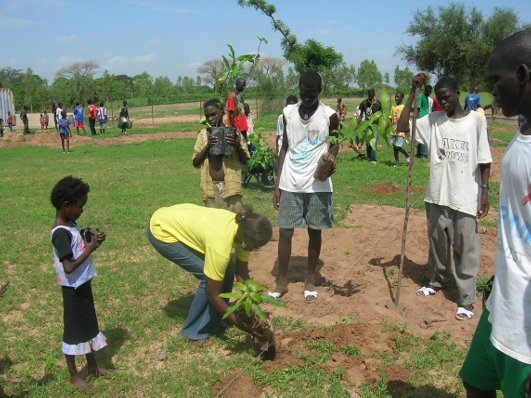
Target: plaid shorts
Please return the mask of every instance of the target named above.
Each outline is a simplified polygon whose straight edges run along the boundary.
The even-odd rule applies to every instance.
[[[317,230],[327,229],[333,227],[333,217],[332,192],[300,193],[282,191],[280,199],[278,219],[279,227],[283,229],[288,229],[306,227]]]

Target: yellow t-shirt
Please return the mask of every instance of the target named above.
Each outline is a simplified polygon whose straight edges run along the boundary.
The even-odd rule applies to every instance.
[[[391,116],[390,114],[392,124],[393,126],[393,131],[392,135],[397,136],[403,137],[405,136],[405,132],[399,132],[396,130],[398,122],[399,119],[401,114],[404,107],[404,104],[399,104],[401,105],[396,105],[391,107]]]
[[[179,242],[205,255],[204,274],[212,280],[223,281],[231,256],[232,248],[235,247],[237,257],[240,261],[247,262],[251,253],[234,244],[234,239],[238,229],[234,213],[227,210],[203,207],[191,204],[180,204],[169,207],[164,207],[155,211],[150,221],[150,230],[155,238],[164,243],[174,243]]]

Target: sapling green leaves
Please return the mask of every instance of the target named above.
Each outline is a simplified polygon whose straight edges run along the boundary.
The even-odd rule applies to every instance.
[[[243,283],[239,282],[235,282],[233,288],[237,292],[221,293],[219,296],[233,301],[223,316],[223,320],[236,311],[242,309],[249,318],[254,314],[262,321],[266,322],[266,317],[260,306],[262,303],[266,303],[281,307],[285,307],[285,304],[281,300],[271,297],[266,294],[267,286],[258,283],[252,279],[248,279]]]

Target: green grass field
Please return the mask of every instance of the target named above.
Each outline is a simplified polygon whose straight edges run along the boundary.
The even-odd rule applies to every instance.
[[[0,149],[0,212],[2,223],[0,245],[0,283],[10,282],[5,294],[0,299],[0,395],[41,397],[60,396],[139,397],[151,396],[210,397],[212,387],[228,373],[244,368],[260,386],[267,386],[271,396],[316,397],[325,396],[348,397],[352,387],[343,381],[341,373],[315,369],[313,360],[301,366],[270,373],[257,363],[243,333],[230,328],[226,336],[214,337],[210,346],[190,345],[178,333],[196,286],[195,278],[170,265],[150,247],[145,235],[146,223],[154,210],[160,207],[185,202],[200,204],[199,173],[191,164],[194,139],[184,138],[153,141],[121,146],[86,146],[73,148],[73,153],[64,154],[57,148],[23,146]],[[118,370],[112,376],[95,380],[95,390],[89,393],[75,391],[67,382],[68,374],[60,348],[62,333],[62,306],[61,289],[56,285],[49,236],[55,213],[49,201],[50,189],[62,177],[70,174],[81,177],[91,185],[89,199],[79,225],[98,227],[107,232],[108,239],[94,256],[99,275],[93,286],[100,326],[109,339],[110,345],[100,358],[104,365],[113,366]],[[377,196],[366,191],[368,186],[389,182],[401,187],[405,185],[407,168],[392,169],[392,151],[385,146],[379,152],[379,162],[375,165],[359,160],[350,151],[340,154],[334,181],[335,216],[338,226],[352,204],[404,206],[404,192]],[[464,351],[445,338],[436,337],[428,342],[391,324],[401,345],[387,356],[371,358],[384,364],[408,359],[417,384],[440,375],[440,387],[448,390],[448,397],[459,396],[459,382],[444,370],[448,365],[452,369],[463,359]],[[271,205],[272,193],[253,181],[244,191],[244,200],[276,222],[276,215]],[[428,175],[426,163],[416,162],[413,183],[412,207],[423,208],[423,191]],[[387,376],[382,373],[377,383],[364,385],[358,392],[364,397],[390,397],[387,387]],[[304,330],[315,325],[278,317],[273,320],[279,330]],[[142,129],[146,133],[160,131],[183,131],[181,123]],[[266,131],[274,131],[275,115],[266,115],[256,123]],[[309,347],[314,353],[327,356],[334,347],[327,344]],[[500,146],[509,141],[513,134],[494,132]],[[491,208],[497,208],[497,182],[491,191]],[[199,125],[191,123],[188,131],[196,131]],[[118,135],[118,129],[109,130],[109,135]],[[348,352],[357,356],[356,348]]]

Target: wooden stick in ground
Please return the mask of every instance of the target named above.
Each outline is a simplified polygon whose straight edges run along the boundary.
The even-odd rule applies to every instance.
[[[406,239],[410,208],[411,187],[411,183],[414,159],[415,138],[416,132],[416,123],[418,111],[417,101],[418,93],[420,88],[416,86],[412,104],[415,106],[413,114],[410,143],[410,152],[409,156],[410,160],[408,171],[406,187],[406,197],[405,214],[402,235],[399,271],[396,291],[393,302],[396,309],[399,309],[399,302],[403,272],[405,257]]]

